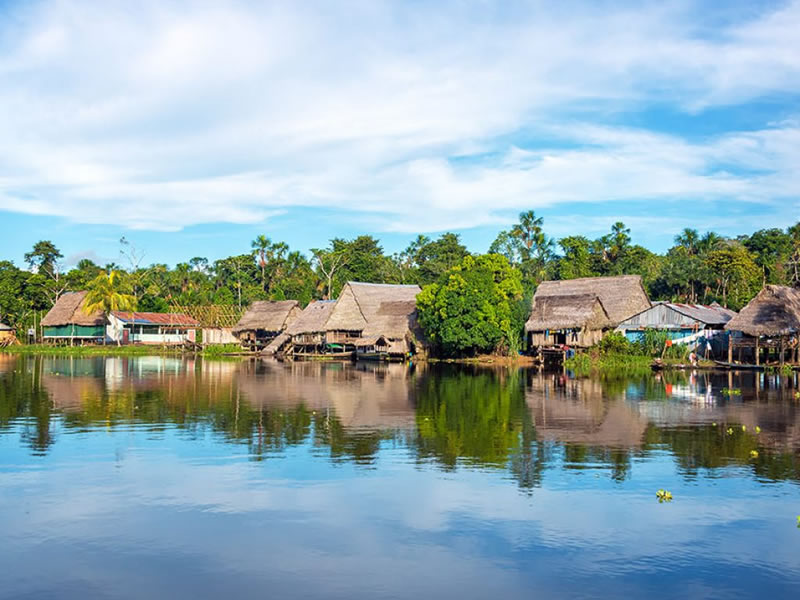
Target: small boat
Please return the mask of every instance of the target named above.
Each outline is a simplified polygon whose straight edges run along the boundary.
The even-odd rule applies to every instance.
[[[765,365],[744,364],[724,362],[715,360],[714,363],[718,366],[726,369],[735,370],[763,370]]]

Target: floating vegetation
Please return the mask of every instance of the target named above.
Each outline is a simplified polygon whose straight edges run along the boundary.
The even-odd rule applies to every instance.
[[[745,432],[746,432],[747,429],[745,425],[742,425],[742,431]]]
[[[797,516],[797,527],[800,528],[800,516]]]
[[[658,499],[659,503],[667,502],[671,502],[673,498],[671,492],[659,488],[656,495]]]
[[[755,427],[755,432],[756,434],[760,434],[761,430],[762,429],[758,426]]]
[[[759,457],[759,452],[756,450],[751,450],[750,453],[750,457],[753,459],[755,459]]]
[[[722,389],[721,393],[724,395],[732,396],[737,395],[741,395],[741,390],[737,388],[727,388],[727,387]]]
[[[734,431],[733,428],[729,427],[727,430],[727,434],[732,436]]]

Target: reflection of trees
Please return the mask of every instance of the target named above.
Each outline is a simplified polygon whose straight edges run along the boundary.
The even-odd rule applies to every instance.
[[[45,454],[55,441],[52,429],[51,402],[46,389],[42,384],[42,375],[40,366],[32,357],[18,357],[15,369],[10,369],[0,377],[0,431],[10,427],[12,421],[22,420],[21,437],[35,454]]]
[[[0,364],[0,436],[13,431],[34,454],[46,453],[59,434],[101,428],[134,427],[157,436],[169,429],[190,440],[208,438],[245,446],[255,461],[306,443],[334,461],[373,465],[384,446],[408,448],[418,462],[429,461],[451,470],[463,464],[507,470],[523,489],[541,485],[545,471],[559,465],[565,472],[603,464],[617,481],[628,477],[633,457],[669,451],[683,476],[694,477],[703,470],[746,464],[757,477],[800,480],[800,404],[793,397],[799,383],[796,376],[682,374],[621,379],[576,379],[536,372],[443,366],[357,366],[317,363],[207,363],[190,360],[173,362],[21,357]],[[741,388],[741,396],[722,396],[722,387]]]
[[[450,370],[439,375],[424,377],[416,390],[416,417],[418,433],[416,449],[420,459],[433,458],[446,467],[454,468],[459,460],[500,467],[506,466],[512,456],[520,453],[523,446],[534,440],[534,436],[524,399],[523,380],[518,371]]]

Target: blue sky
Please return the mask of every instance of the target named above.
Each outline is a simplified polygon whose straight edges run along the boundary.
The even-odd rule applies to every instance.
[[[800,2],[433,2],[90,2],[0,2],[0,256],[21,264],[23,254],[39,239],[52,239],[69,259],[117,260],[122,235],[146,252],[145,261],[174,263],[197,255],[213,259],[248,250],[251,239],[262,233],[302,250],[324,245],[330,237],[373,233],[389,252],[401,250],[417,233],[459,232],[472,251],[483,251],[521,210],[536,209],[550,235],[601,235],[618,219],[632,227],[634,241],[662,251],[685,225],[733,236],[764,227],[787,227],[800,217]]]

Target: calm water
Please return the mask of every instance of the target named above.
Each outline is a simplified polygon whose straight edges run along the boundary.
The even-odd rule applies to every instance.
[[[800,597],[800,400],[795,400],[798,378],[748,374],[677,374],[611,379],[573,379],[530,371],[307,363],[221,362],[159,358],[21,358],[0,356],[0,598],[417,598]],[[655,494],[660,487],[671,491],[675,500],[660,505]]]

